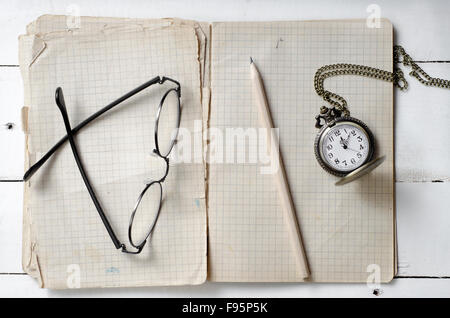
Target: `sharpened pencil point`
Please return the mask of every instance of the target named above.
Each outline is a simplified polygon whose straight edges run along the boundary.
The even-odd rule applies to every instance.
[[[250,57],[250,64],[254,63],[253,62],[252,57]]]

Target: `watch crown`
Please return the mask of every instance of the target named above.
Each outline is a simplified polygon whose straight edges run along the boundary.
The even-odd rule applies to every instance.
[[[315,126],[316,128],[320,128],[325,124],[331,123],[335,118],[337,118],[341,116],[342,112],[334,107],[333,108],[329,108],[325,106],[321,106],[319,116],[318,114],[315,118],[316,121]]]
[[[320,113],[321,115],[326,114],[329,110],[329,108],[325,106],[321,106],[320,111]]]

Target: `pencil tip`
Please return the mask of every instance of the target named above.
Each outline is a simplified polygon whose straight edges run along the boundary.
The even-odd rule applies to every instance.
[[[251,56],[250,58],[250,64],[254,63],[253,62],[253,60]]]

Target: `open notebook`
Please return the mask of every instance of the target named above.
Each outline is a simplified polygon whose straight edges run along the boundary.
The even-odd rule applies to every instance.
[[[27,27],[27,34],[20,37],[20,62],[25,88],[24,126],[27,138],[27,169],[66,133],[61,116],[54,102],[55,87],[63,87],[70,119],[74,125],[111,101],[155,76],[168,76],[180,81],[182,89],[182,126],[192,133],[192,161],[173,164],[164,186],[164,205],[150,243],[140,256],[126,255],[114,248],[83,184],[68,144],[64,145],[25,186],[23,256],[23,265],[26,272],[38,278],[42,288],[70,288],[76,273],[79,281],[78,287],[108,287],[199,284],[206,280],[228,282],[365,282],[374,269],[379,269],[382,282],[391,281],[395,271],[395,223],[393,189],[393,107],[392,84],[353,76],[328,80],[325,84],[329,89],[347,97],[351,112],[370,126],[376,137],[379,153],[387,156],[386,162],[371,174],[344,187],[334,187],[335,178],[323,172],[315,160],[313,146],[315,134],[314,118],[323,102],[314,92],[313,75],[321,65],[336,63],[356,63],[392,70],[392,25],[383,19],[380,28],[367,28],[365,20],[225,23],[204,23],[174,19],[149,20],[81,17],[74,29],[66,16],[42,16]],[[152,88],[137,95],[107,116],[101,117],[78,134],[77,141],[87,170],[113,226],[122,240],[126,242],[129,213],[145,181],[161,173],[161,168],[150,154],[153,147],[153,119],[161,94],[160,88]],[[303,265],[296,264],[272,174],[260,174],[262,163],[211,161],[211,154],[227,146],[212,139],[211,131],[222,132],[225,144],[227,129],[260,127],[249,74],[249,56],[255,60],[264,79],[275,126],[279,128],[280,145],[297,213],[307,259]],[[306,276],[306,261],[311,274]]]

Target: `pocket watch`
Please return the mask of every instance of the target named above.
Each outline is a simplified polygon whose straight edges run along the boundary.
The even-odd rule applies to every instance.
[[[316,127],[320,129],[316,137],[314,149],[316,157],[323,169],[332,174],[343,177],[367,163],[372,159],[374,152],[374,138],[372,133],[368,127],[361,120],[348,116],[342,116],[340,111],[335,108],[330,108],[323,106],[320,111],[320,115],[316,116]]]
[[[374,159],[375,149],[375,142],[373,134],[367,125],[359,119],[350,116],[346,100],[340,96],[324,89],[323,83],[326,78],[343,75],[357,75],[369,77],[391,82],[402,90],[406,90],[408,86],[401,69],[391,72],[367,66],[352,64],[334,64],[323,66],[317,70],[314,79],[315,92],[331,105],[331,107],[321,106],[319,115],[315,116],[315,125],[319,130],[314,141],[314,150],[317,161],[325,171],[341,178],[335,185],[342,185],[352,181],[368,173],[377,167],[385,160],[385,155]],[[410,75],[416,78],[424,85],[445,88],[450,88],[450,81],[431,77],[417,65],[401,46],[394,46],[394,62],[411,67]]]

